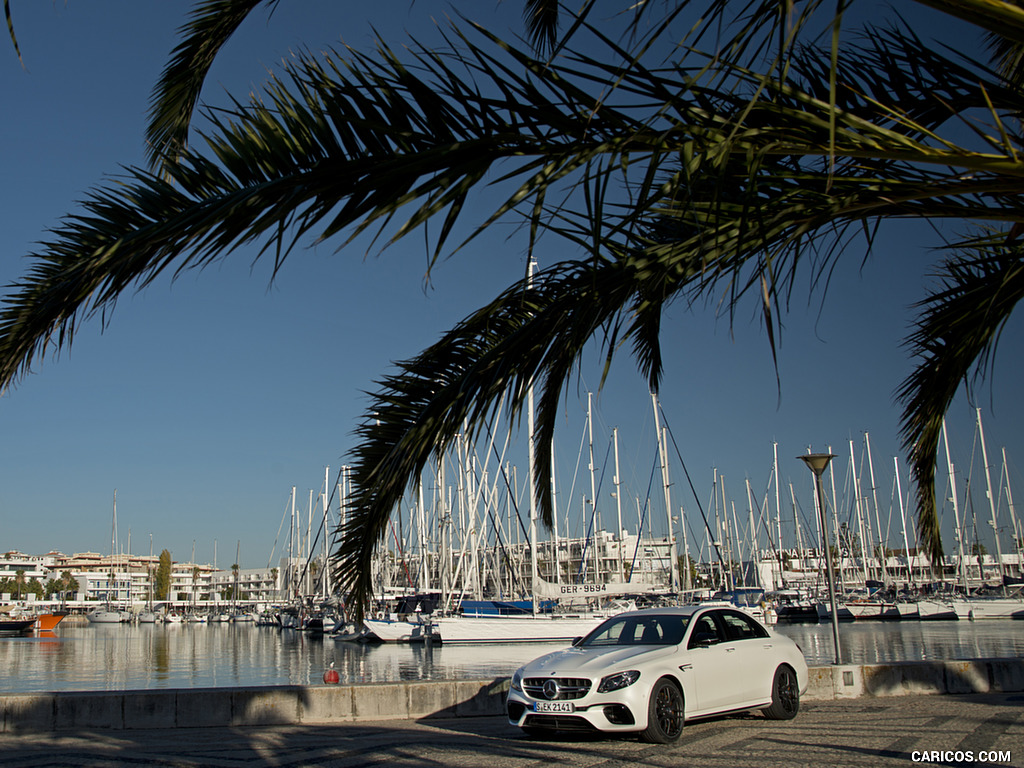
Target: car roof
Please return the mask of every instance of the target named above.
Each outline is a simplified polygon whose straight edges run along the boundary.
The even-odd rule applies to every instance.
[[[700,611],[707,609],[736,609],[733,605],[721,602],[705,603],[691,604],[680,606],[667,606],[641,609],[625,612],[618,615],[635,616],[651,615],[682,616],[691,616]]]

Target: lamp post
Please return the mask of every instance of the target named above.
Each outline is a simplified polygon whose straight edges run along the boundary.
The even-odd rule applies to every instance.
[[[827,522],[824,505],[824,499],[821,482],[821,476],[834,455],[826,453],[800,455],[799,457],[815,475],[815,482],[818,512],[826,561],[826,576],[832,621],[835,658],[835,664],[841,664],[841,649],[838,625],[838,614],[835,596],[834,577],[832,559],[829,541]]]

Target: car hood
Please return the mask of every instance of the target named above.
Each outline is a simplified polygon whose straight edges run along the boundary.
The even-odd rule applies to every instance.
[[[590,677],[603,676],[617,671],[632,668],[677,653],[677,646],[615,646],[600,649],[571,648],[547,654],[527,664],[523,669],[523,677],[583,676]]]

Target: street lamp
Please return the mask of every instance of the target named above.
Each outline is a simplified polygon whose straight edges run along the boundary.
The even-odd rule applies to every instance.
[[[838,625],[838,614],[835,596],[834,578],[832,561],[824,503],[824,499],[821,482],[821,477],[829,463],[835,456],[827,453],[801,455],[797,458],[802,459],[815,476],[815,482],[818,512],[826,561],[826,576],[831,613],[835,656],[835,664],[841,664],[841,649]]]

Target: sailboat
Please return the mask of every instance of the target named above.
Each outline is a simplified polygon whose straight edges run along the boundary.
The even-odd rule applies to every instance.
[[[148,592],[146,609],[138,615],[138,623],[156,623],[158,618],[153,603],[153,572],[152,567],[153,549],[152,534],[150,534],[150,558],[147,567],[147,574]]]
[[[116,595],[116,582],[115,559],[117,547],[116,489],[115,488],[113,500],[111,557],[110,583],[108,590],[108,599],[106,605],[98,607],[87,613],[86,617],[90,623],[118,623],[130,621],[130,613],[113,606],[110,597],[111,591]]]
[[[919,619],[985,620],[990,619],[1024,619],[1024,593],[1018,585],[1014,593],[1008,594],[1004,585],[1002,595],[986,594],[955,594],[941,598],[919,600]],[[991,518],[990,523],[995,533],[995,542],[997,550],[996,560],[1002,577],[1002,554],[999,540],[994,497],[988,461],[987,450],[981,418],[981,408],[976,408],[976,423],[979,437],[986,480],[986,491],[990,507]],[[967,593],[967,575],[964,569],[963,539],[959,513],[957,505],[955,479],[946,436],[945,423],[943,423],[943,438],[945,442],[949,476],[952,489],[952,498],[958,545],[958,564],[963,591]]]
[[[955,597],[951,602],[958,619],[979,620],[987,619],[1024,618],[1024,594],[1018,586],[1013,594],[1008,594],[1004,585],[1001,594],[994,594],[990,589],[988,595],[976,592],[962,597]],[[986,493],[989,504],[991,517],[990,522],[995,537],[996,557],[1001,582],[1005,583],[1003,571],[1003,560],[996,517],[995,498],[992,485],[987,449],[981,415],[981,408],[976,408],[976,421],[986,482]]]
[[[534,480],[532,476],[534,465],[534,407],[532,384],[528,394],[527,412],[529,484],[530,492],[530,529],[532,613],[523,615],[510,614],[441,616],[433,618],[430,634],[431,640],[445,644],[467,644],[549,642],[569,642],[588,633],[609,617],[636,606],[623,598],[645,591],[654,591],[656,587],[626,582],[602,584],[553,584],[541,578],[538,569],[536,525],[537,516]],[[571,612],[536,612],[538,601],[545,599],[616,599],[604,610]],[[670,559],[673,591],[678,591],[678,575],[674,540],[670,535]],[[664,448],[659,424],[657,429],[662,460],[662,471],[666,478],[666,509],[670,510]],[[656,397],[652,392],[655,420],[658,425],[658,406]],[[588,422],[592,423],[589,413],[590,403],[588,398]],[[592,488],[591,498],[597,497]],[[589,465],[595,466],[592,457]]]
[[[634,595],[645,589],[641,585],[629,583],[556,585],[536,577],[533,581],[534,605],[540,598],[573,597],[620,599],[607,609],[594,611],[586,610],[571,612],[555,611],[542,613],[473,615],[464,613],[460,615],[434,617],[431,623],[431,639],[442,644],[467,644],[549,642],[569,642],[588,633],[606,619],[636,606],[632,602],[624,599],[626,595]]]
[[[382,642],[413,642],[428,641],[446,644],[487,644],[567,642],[588,633],[607,618],[635,607],[631,596],[666,592],[666,586],[626,581],[621,561],[618,571],[619,581],[564,584],[548,582],[540,576],[536,525],[537,515],[535,490],[537,486],[532,475],[534,467],[534,420],[532,389],[527,398],[528,467],[531,476],[526,485],[530,488],[529,547],[531,554],[530,593],[524,603],[527,607],[520,613],[507,613],[496,610],[486,613],[474,612],[465,601],[455,600],[461,604],[458,614],[426,616],[427,611],[398,613],[384,610],[363,619],[366,630]],[[652,394],[666,496],[666,509],[670,532],[672,527],[665,437],[660,427],[657,400]],[[542,611],[538,607],[543,600],[564,602],[601,600],[607,605],[595,611],[589,607]],[[680,590],[675,538],[670,534],[668,541],[668,560],[671,577],[670,593]],[[593,480],[594,461],[591,454],[591,505],[596,497]],[[469,536],[466,541],[471,548],[475,546],[474,536]],[[419,589],[423,592],[427,587],[421,578]],[[588,413],[588,427],[594,422]],[[620,513],[618,529],[622,530]]]

